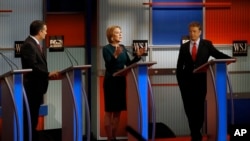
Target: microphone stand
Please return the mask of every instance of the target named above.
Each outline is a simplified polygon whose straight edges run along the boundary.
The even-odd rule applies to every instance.
[[[77,66],[78,64],[78,62],[75,57],[71,54],[67,48],[65,48],[65,50],[71,57],[71,59],[72,57],[75,62]]]
[[[17,69],[18,69],[17,65],[13,62],[6,56],[1,52],[0,53],[0,54],[2,57],[10,67],[11,69],[12,70],[13,70],[13,66],[12,66],[13,64],[16,68]]]
[[[64,51],[65,49],[64,53],[68,56],[67,57],[70,62],[72,67],[74,65],[68,52],[66,51],[67,49],[65,47]]]

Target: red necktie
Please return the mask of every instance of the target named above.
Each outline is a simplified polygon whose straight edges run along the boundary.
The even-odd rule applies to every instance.
[[[197,49],[195,41],[193,44],[192,51],[192,58],[194,62],[196,59]]]

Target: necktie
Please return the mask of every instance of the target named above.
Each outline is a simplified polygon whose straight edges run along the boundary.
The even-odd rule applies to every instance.
[[[192,49],[192,58],[194,62],[196,60],[197,50],[196,43],[194,41]]]

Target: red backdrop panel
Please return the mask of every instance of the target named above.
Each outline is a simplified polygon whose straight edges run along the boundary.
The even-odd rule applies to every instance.
[[[64,35],[64,46],[83,46],[85,43],[85,25],[84,14],[80,13],[78,14],[48,14],[46,18],[46,22],[48,29],[48,33],[46,38],[46,42],[47,48],[49,44],[48,39],[49,36],[62,35]]]
[[[249,29],[250,21],[249,15],[250,11],[249,7],[250,5],[250,1],[248,0],[206,0],[206,2],[231,2],[231,6],[230,7],[212,8],[206,8],[205,21],[205,37],[210,40],[214,42],[212,43],[219,44],[232,44],[233,40],[248,40],[248,44],[250,41],[250,27]]]

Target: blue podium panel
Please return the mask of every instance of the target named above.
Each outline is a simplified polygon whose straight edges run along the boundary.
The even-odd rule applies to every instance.
[[[1,86],[1,99],[3,126],[2,136],[2,140],[7,141],[23,141],[24,139],[24,134],[23,127],[24,129],[23,122],[23,110],[24,101],[23,96],[24,98],[23,79],[23,73],[32,71],[32,69],[25,69],[23,70],[12,70],[0,76]]]
[[[140,135],[143,139],[147,140],[149,139],[148,130],[149,118],[149,114],[148,97],[149,99],[148,92],[148,84],[151,84],[147,81],[149,81],[148,76],[148,67],[154,64],[156,64],[156,62],[146,62],[142,63],[136,63],[129,66],[122,70],[115,73],[114,76],[122,75],[126,76],[127,82],[127,113],[128,117],[127,120],[128,124],[130,130],[131,128]],[[128,140],[131,141],[135,141],[139,140],[132,134],[134,133],[129,133],[128,136]]]
[[[62,88],[62,134],[62,140],[65,141],[71,140],[74,141],[82,141],[82,104],[81,85],[81,70],[75,69],[71,70],[73,71],[66,72],[64,79],[63,77]]]
[[[18,73],[13,76],[13,94],[14,100],[16,104],[16,109],[17,116],[15,120],[15,117],[13,122],[15,123],[16,120],[16,124],[14,124],[14,132],[15,131],[14,135],[14,139],[17,141],[23,141],[24,138],[23,133],[24,135],[23,128],[23,90],[22,92],[23,87],[22,78],[22,74],[20,73]]]
[[[207,92],[206,103],[207,111],[206,115],[207,123],[206,122],[207,127],[206,132],[207,130],[208,141],[226,141],[227,139],[227,83],[229,80],[227,82],[227,65],[231,63],[237,61],[234,59],[216,59],[208,62],[198,68],[194,70],[194,73],[205,72],[206,70],[207,74]]]
[[[84,89],[83,88],[82,74],[82,70],[91,67],[90,65],[85,65],[83,66],[76,66],[70,67],[60,72],[63,76],[62,81],[62,141],[82,141],[83,137],[83,133],[87,133],[87,137],[86,140],[89,141],[90,137],[90,126],[91,125],[87,124],[86,128],[82,126],[86,118],[86,122],[89,123],[90,121],[90,115],[88,107],[88,102],[86,99],[87,97]],[[86,116],[85,118],[83,115],[83,107],[85,107]],[[82,100],[85,100],[85,105],[83,105],[84,101]]]
[[[73,119],[77,119],[78,121],[77,123],[75,120],[74,125],[74,126],[76,130],[75,132],[77,132],[76,141],[82,141],[82,133],[83,133],[82,131],[83,129],[81,125],[83,125],[82,122],[83,124],[82,119],[83,121],[82,112],[82,95],[81,91],[82,83],[82,70],[78,68],[73,71],[74,79],[72,80],[73,84],[74,94],[76,105],[76,110],[75,108],[77,114],[76,115],[77,117]]]
[[[216,63],[215,66],[215,72],[216,90],[217,94],[218,112],[218,130],[217,141],[226,141],[227,139],[227,82],[227,66],[226,62],[222,63]]]
[[[142,127],[141,134],[144,139],[148,140],[148,122],[149,124],[148,117],[148,66],[146,65],[141,65],[143,66],[138,66],[138,75],[137,79],[138,83],[138,87],[140,96],[139,95],[141,106],[141,121]]]

